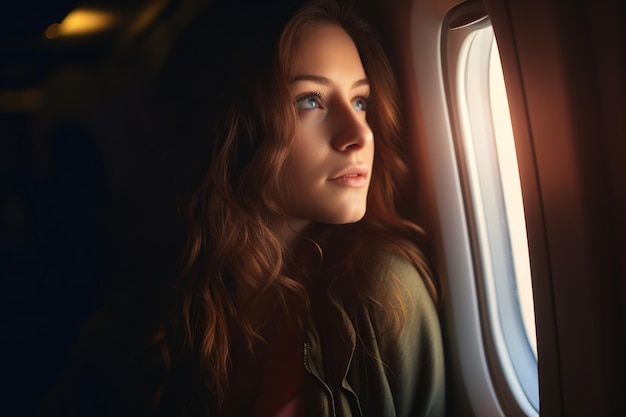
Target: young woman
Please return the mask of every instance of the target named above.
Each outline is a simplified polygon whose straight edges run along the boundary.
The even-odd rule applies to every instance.
[[[300,8],[290,8],[286,24],[273,14],[273,22],[260,24],[281,29],[258,33],[259,39],[247,38],[250,44],[233,42],[230,60],[215,63],[234,72],[215,82],[222,90],[208,116],[213,143],[206,174],[186,207],[189,229],[184,271],[166,290],[160,304],[159,328],[152,337],[153,357],[149,364],[144,354],[124,363],[142,363],[144,378],[119,382],[118,408],[109,411],[114,414],[153,412],[160,415],[293,416],[436,416],[444,414],[444,371],[441,337],[435,305],[440,297],[416,241],[422,239],[422,229],[400,217],[394,208],[395,193],[407,170],[402,158],[396,88],[386,55],[367,25],[333,0],[305,2]],[[237,28],[258,30],[258,20],[247,19],[242,10]],[[260,43],[269,46],[269,52],[251,47]]]

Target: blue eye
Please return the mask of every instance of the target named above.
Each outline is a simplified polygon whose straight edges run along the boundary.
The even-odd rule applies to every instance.
[[[322,98],[321,93],[316,92],[314,93],[307,94],[301,97],[296,100],[296,107],[299,109],[308,109],[306,110],[322,108],[321,102]]]
[[[355,99],[352,104],[354,109],[360,111],[366,111],[368,102],[367,98],[362,97],[358,97],[360,98]]]

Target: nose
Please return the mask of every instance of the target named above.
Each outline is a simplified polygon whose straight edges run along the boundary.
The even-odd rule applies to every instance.
[[[373,133],[366,119],[364,110],[356,110],[350,102],[340,102],[335,104],[333,114],[333,132],[331,142],[334,149],[339,152],[353,151],[358,150],[366,146],[373,141]]]

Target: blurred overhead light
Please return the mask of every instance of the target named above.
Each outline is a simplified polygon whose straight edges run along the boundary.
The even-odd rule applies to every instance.
[[[112,13],[101,10],[81,8],[77,8],[66,16],[60,24],[56,23],[51,25],[46,29],[45,34],[46,38],[53,39],[58,37],[86,35],[104,31],[109,29],[115,25],[117,21],[116,16]]]

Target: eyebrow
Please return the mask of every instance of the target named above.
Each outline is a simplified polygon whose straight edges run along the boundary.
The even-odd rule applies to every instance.
[[[305,75],[299,75],[294,78],[292,82],[293,83],[301,81],[310,81],[315,82],[319,84],[325,85],[329,85],[331,82],[329,78],[321,76],[313,75],[309,75],[303,74]],[[369,81],[366,77],[353,83],[352,88],[355,88],[364,85],[369,85]]]

